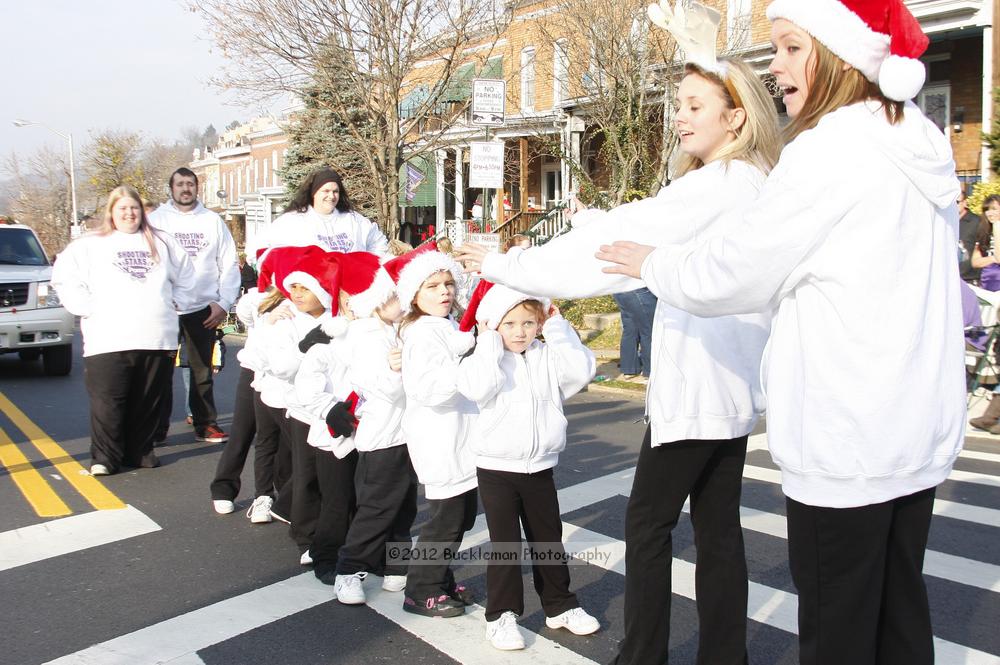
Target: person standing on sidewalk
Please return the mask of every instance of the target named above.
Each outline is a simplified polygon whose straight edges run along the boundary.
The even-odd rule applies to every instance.
[[[620,370],[625,380],[649,380],[651,365],[652,328],[657,304],[656,298],[645,286],[628,292],[613,294],[614,299],[620,310],[621,316],[622,334],[620,342]]]
[[[195,295],[193,307],[180,311],[180,330],[187,348],[191,374],[191,384],[187,400],[191,408],[196,440],[213,443],[225,442],[229,436],[218,426],[213,387],[212,354],[215,341],[215,331],[225,319],[229,310],[238,297],[241,283],[236,248],[231,233],[218,214],[205,208],[197,198],[198,186],[197,174],[182,166],[171,175],[169,182],[171,200],[158,208],[149,219],[152,226],[171,234],[190,256],[195,272]],[[172,408],[172,398],[164,414],[158,438],[164,437]]]

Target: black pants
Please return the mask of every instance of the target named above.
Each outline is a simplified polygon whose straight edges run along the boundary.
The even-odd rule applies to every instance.
[[[210,487],[212,499],[234,501],[239,494],[241,483],[241,474],[250,448],[253,444],[256,433],[256,420],[254,410],[254,391],[250,384],[254,377],[253,371],[246,368],[241,368],[237,383],[230,436],[224,447],[217,464],[215,476]],[[260,478],[255,478],[257,486],[262,484]],[[255,463],[255,474],[260,470]]]
[[[532,474],[499,471],[477,468],[480,495],[484,509],[494,553],[515,554],[521,550],[521,524],[533,555],[532,568],[534,587],[539,596],[546,616],[553,617],[579,606],[576,595],[569,590],[570,576],[562,542],[562,524],[552,468]],[[523,586],[520,561],[510,564],[490,560],[487,569],[487,601],[485,617],[487,621],[495,621],[506,611],[512,611],[519,616],[524,613]],[[547,547],[536,549],[535,543],[546,543]],[[533,559],[536,552],[541,555],[537,562]]]
[[[139,467],[143,457],[151,452],[167,393],[171,390],[170,375],[175,355],[174,351],[132,350],[94,355],[84,358],[85,382],[90,401],[91,455],[93,463],[105,465],[112,473],[124,466]]]
[[[928,600],[922,570],[935,494],[933,488],[879,504],[843,509],[813,507],[786,498],[789,558],[792,577],[798,593],[800,665],[929,665],[935,661]]]
[[[354,478],[358,457],[357,451],[353,451],[343,459],[339,459],[331,452],[323,451],[308,444],[307,439],[309,426],[293,418],[287,418],[292,454],[291,522],[290,534],[301,551],[309,550],[317,575],[335,570],[340,548],[344,543],[356,505]]]
[[[290,449],[281,436],[281,426],[277,418],[282,416],[279,410],[268,407],[261,401],[259,393],[253,391],[253,407],[256,426],[256,437],[254,463],[255,489],[255,496],[268,496],[275,498],[278,491],[291,476],[291,458]],[[288,511],[280,514],[287,517]]]
[[[410,531],[417,512],[417,480],[405,444],[386,449],[359,453],[355,478],[357,509],[347,534],[345,543],[340,549],[336,573],[342,575],[365,571],[381,575],[405,575],[407,571],[405,564],[388,562],[386,556],[386,542],[404,543],[408,546],[411,540]]]
[[[257,418],[260,428],[265,418],[278,429],[278,445],[275,463],[276,472],[275,485],[277,492],[272,508],[273,512],[290,521],[292,512],[294,468],[292,430],[294,419],[286,417],[286,410],[269,406],[260,401],[259,396],[255,405]]]
[[[427,501],[430,511],[430,518],[422,527],[418,542],[418,551],[422,545],[427,547],[421,560],[413,563],[409,566],[406,595],[419,601],[449,593],[455,586],[454,576],[450,566],[451,557],[458,552],[464,534],[473,527],[478,510],[477,489],[472,489],[462,494],[444,499]]]
[[[206,329],[203,324],[211,313],[211,307],[206,307],[202,310],[179,316],[181,334],[183,335],[187,358],[190,367],[191,379],[188,400],[196,430],[217,424],[217,413],[214,399],[213,386],[212,356],[216,337],[215,329]]]
[[[699,644],[697,661],[698,665],[731,665],[747,663],[746,641],[748,580],[739,512],[742,475],[748,437],[727,440],[691,440],[668,443],[652,448],[648,428],[640,453],[626,517],[625,635],[615,662],[619,665],[662,665],[668,662],[670,633],[672,533],[688,495],[696,547],[696,589],[699,624]]]

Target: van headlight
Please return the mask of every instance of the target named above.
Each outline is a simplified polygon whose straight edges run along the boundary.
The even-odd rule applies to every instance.
[[[39,282],[37,290],[37,299],[39,307],[58,307],[62,305],[58,295],[54,287],[48,282]]]

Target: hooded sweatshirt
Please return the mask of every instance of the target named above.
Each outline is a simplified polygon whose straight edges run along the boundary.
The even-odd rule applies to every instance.
[[[965,398],[961,302],[956,261],[958,188],[949,142],[912,102],[906,104],[903,122],[890,126],[880,106],[870,102],[837,109],[788,145],[757,200],[743,211],[743,224],[730,234],[678,247],[660,247],[647,257],[640,274],[660,299],[704,317],[777,308],[761,367],[768,401],[768,440],[772,456],[781,469],[784,493],[808,505],[841,508],[879,503],[935,486],[947,477],[964,440]]]
[[[341,212],[335,209],[330,215],[322,215],[310,206],[305,212],[292,211],[284,213],[273,221],[268,229],[260,246],[255,249],[259,251],[271,247],[316,245],[327,251],[348,252],[363,251],[383,256],[388,254],[388,241],[377,225],[356,211]]]
[[[172,235],[188,254],[194,266],[195,278],[194,307],[180,312],[183,314],[201,310],[214,302],[228,312],[239,296],[241,282],[236,249],[231,233],[218,214],[205,208],[200,201],[191,212],[181,212],[170,201],[154,210],[149,219],[151,225]]]
[[[376,316],[353,320],[347,328],[352,358],[348,375],[350,383],[363,400],[356,412],[359,422],[354,438],[358,450],[364,452],[380,450],[405,444],[402,429],[402,418],[406,402],[401,373],[392,370],[388,363],[388,353],[399,345],[396,328],[386,324]]]
[[[52,272],[51,281],[67,310],[80,317],[84,357],[111,352],[134,350],[176,350],[178,329],[177,310],[190,307],[193,293],[194,275],[190,259],[168,234],[156,233],[158,260],[154,262],[146,236],[140,232],[130,234],[114,231],[106,235],[88,234],[74,241],[59,255]]]
[[[653,197],[605,211],[587,210],[574,215],[573,230],[539,247],[486,256],[481,269],[484,277],[530,294],[574,298],[630,291],[644,286],[642,281],[601,271],[609,264],[593,257],[601,245],[623,239],[659,247],[725,235],[740,219],[734,213],[755,200],[766,176],[746,161],[712,162],[681,177]],[[764,409],[759,373],[761,355],[768,336],[770,313],[701,318],[659,301],[652,329],[652,369],[646,395],[646,413],[650,424],[652,446],[688,439],[733,439],[750,433]]]

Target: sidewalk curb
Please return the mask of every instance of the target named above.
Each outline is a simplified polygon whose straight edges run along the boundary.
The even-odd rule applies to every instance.
[[[646,392],[645,389],[641,390],[634,390],[625,388],[621,388],[613,386],[606,386],[599,382],[593,382],[588,385],[588,390],[592,390],[598,392],[603,392],[611,394],[625,395],[644,402]]]

